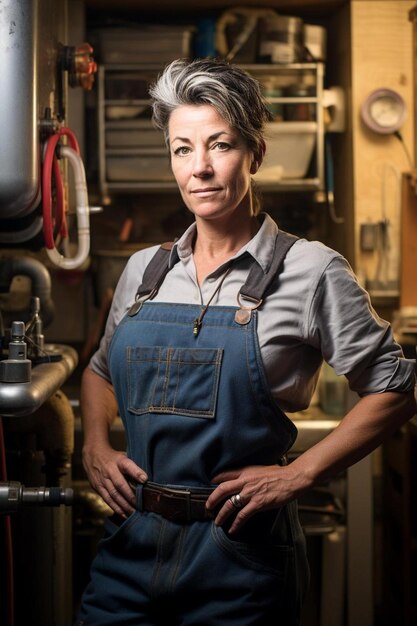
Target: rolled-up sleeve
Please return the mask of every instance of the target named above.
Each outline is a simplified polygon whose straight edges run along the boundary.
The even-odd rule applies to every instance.
[[[362,395],[392,391],[405,392],[413,389],[415,385],[415,360],[404,358],[401,347],[394,340],[390,324],[379,317],[371,305],[369,296],[358,283],[347,261],[338,255],[330,261],[322,275],[312,301],[308,326],[312,343],[320,348],[324,359],[333,367],[337,374],[343,374],[347,377],[351,389]]]

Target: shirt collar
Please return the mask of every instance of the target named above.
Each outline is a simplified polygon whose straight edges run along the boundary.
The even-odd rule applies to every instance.
[[[256,235],[235,254],[233,258],[238,258],[248,252],[259,264],[265,273],[268,271],[274,256],[275,241],[278,230],[278,226],[267,213],[261,213],[260,218],[262,221],[261,226]],[[193,245],[196,233],[196,223],[194,222],[175,243],[170,254],[169,267],[171,269],[179,259],[184,260],[190,257],[193,252]]]

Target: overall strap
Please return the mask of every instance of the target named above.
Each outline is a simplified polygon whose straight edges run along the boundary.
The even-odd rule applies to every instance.
[[[157,293],[169,270],[169,259],[174,242],[166,242],[161,245],[146,267],[142,278],[142,282],[139,286],[136,293],[135,302],[128,311],[128,315],[133,317],[137,313],[145,300],[153,298]]]
[[[240,297],[250,300],[257,301],[262,300],[270,284],[277,274],[281,271],[283,262],[287,253],[292,246],[299,238],[284,231],[279,230],[275,240],[273,258],[269,268],[265,273],[259,263],[253,263],[246,281],[239,291]]]
[[[250,322],[252,311],[258,308],[262,303],[264,297],[271,283],[280,272],[282,268],[283,262],[289,250],[298,239],[298,237],[284,231],[279,230],[275,240],[273,258],[268,270],[265,272],[257,262],[253,263],[245,283],[238,292],[238,303],[240,307],[235,315],[235,320],[238,324],[244,325]],[[246,306],[242,303],[242,299],[248,300],[252,303],[251,306]]]
[[[281,270],[283,262],[288,251],[298,238],[292,234],[279,230],[275,240],[273,260],[266,273],[257,262],[253,263],[245,283],[241,288],[238,294],[238,302],[241,308],[236,312],[235,321],[240,324],[247,324],[251,317],[251,311],[259,307],[268,288],[273,280]],[[131,316],[136,314],[145,300],[154,298],[169,271],[169,259],[174,242],[167,242],[162,244],[145,269],[141,283],[137,289],[135,302],[127,313]],[[254,303],[249,308],[241,303],[241,299],[245,299]]]
[[[142,279],[142,282],[137,289],[136,298],[142,297],[148,295],[151,300],[156,294],[164,279],[169,270],[169,258],[174,242],[166,242],[162,244],[145,269]]]

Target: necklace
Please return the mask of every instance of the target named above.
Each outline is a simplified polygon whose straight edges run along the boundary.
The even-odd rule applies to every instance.
[[[194,320],[193,329],[193,333],[195,337],[197,337],[201,329],[203,319],[207,311],[209,306],[218,292],[219,292],[226,278],[230,272],[232,268],[233,261],[232,261],[223,275],[221,280],[212,294],[209,299],[206,305],[204,305],[201,311],[199,316]]]

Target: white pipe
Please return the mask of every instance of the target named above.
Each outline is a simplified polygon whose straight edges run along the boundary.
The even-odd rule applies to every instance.
[[[89,209],[87,188],[84,165],[80,156],[77,152],[68,146],[60,146],[61,156],[68,158],[73,170],[75,183],[76,201],[77,228],[78,234],[78,247],[76,255],[70,258],[62,256],[56,248],[50,249],[46,249],[48,256],[52,262],[60,268],[69,270],[78,268],[84,263],[88,256],[90,247]]]

